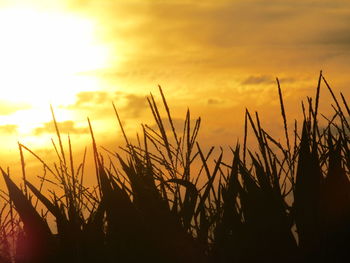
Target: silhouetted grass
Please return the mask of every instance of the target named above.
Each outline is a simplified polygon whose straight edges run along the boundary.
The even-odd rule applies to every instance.
[[[23,187],[15,185],[6,170],[2,172],[8,191],[1,193],[2,200],[0,214],[0,262],[227,262],[349,262],[350,236],[350,193],[349,108],[344,95],[339,102],[321,72],[314,100],[308,99],[307,107],[303,106],[304,117],[300,132],[296,121],[293,132],[288,130],[288,123],[281,88],[277,80],[285,138],[285,144],[275,139],[262,127],[257,112],[253,115],[246,110],[243,149],[238,143],[232,150],[232,163],[223,163],[223,152],[213,158],[213,147],[207,153],[203,152],[197,140],[200,123],[200,118],[193,123],[188,110],[182,129],[178,131],[175,127],[163,91],[159,89],[166,118],[165,122],[153,96],[147,99],[157,127],[142,125],[143,131],[136,144],[131,143],[123,128],[119,114],[113,105],[126,145],[122,149],[123,154],[108,151],[108,162],[100,153],[89,121],[96,172],[97,186],[91,189],[84,186],[85,154],[81,164],[75,166],[69,137],[68,150],[64,149],[58,126],[52,110],[59,147],[53,142],[58,161],[53,168],[26,146],[19,144],[22,163]],[[46,172],[41,179],[41,185],[35,186],[27,180],[24,167],[23,150],[27,151],[41,162]],[[319,112],[320,89],[325,84],[335,103],[333,117],[329,120]],[[256,152],[251,151],[246,143],[248,136],[255,136],[257,143]],[[57,231],[54,235],[48,223],[48,214],[54,217]],[[41,191],[44,183],[55,185],[46,197]],[[319,124],[319,118],[324,118],[328,124],[321,128]]]

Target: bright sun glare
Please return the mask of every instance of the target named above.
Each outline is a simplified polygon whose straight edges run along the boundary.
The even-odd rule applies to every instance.
[[[14,105],[27,105],[30,109],[19,112],[11,116],[11,120],[19,122],[24,123],[29,119],[33,122],[48,121],[41,118],[39,108],[49,112],[48,104],[59,105],[73,103],[76,93],[83,90],[85,91],[98,89],[98,80],[94,77],[80,73],[96,70],[106,66],[108,49],[96,40],[95,25],[91,20],[61,12],[45,12],[33,9],[23,8],[8,8],[0,10],[0,76],[1,100]],[[0,118],[0,124],[4,125],[5,120]],[[36,112],[30,112],[32,108]]]

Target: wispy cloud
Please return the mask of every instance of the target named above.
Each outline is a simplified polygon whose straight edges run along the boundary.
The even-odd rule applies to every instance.
[[[181,118],[172,118],[173,125],[175,129],[179,136],[183,131],[185,122],[185,119]],[[168,119],[166,118],[161,118],[165,131],[172,131],[172,128],[170,123]],[[148,126],[153,129],[158,131],[158,125],[155,123],[152,124]],[[193,128],[196,122],[196,119],[191,119],[190,122],[190,126]]]
[[[76,127],[74,122],[72,121],[66,121],[62,122],[57,122],[60,133],[75,134],[85,134],[89,133],[89,131],[87,127]],[[53,121],[45,123],[44,123],[42,127],[38,127],[33,130],[33,134],[36,135],[40,135],[46,133],[55,133],[56,131],[55,126]]]
[[[29,105],[21,104],[12,103],[7,101],[1,101],[0,99],[0,117],[2,114],[2,116],[6,115],[10,115],[20,110],[22,110],[29,109],[30,107]]]
[[[89,111],[94,112],[94,115],[100,117],[105,117],[109,115],[114,113],[112,106],[112,102],[117,106],[118,111],[122,112],[123,116],[130,118],[138,118],[147,107],[147,101],[146,96],[134,93],[130,93],[119,91],[110,92],[106,91],[98,91],[94,92],[81,92],[76,95],[76,100],[75,104],[67,106],[70,110],[82,110],[87,111],[87,115],[89,115]]]
[[[224,103],[224,101],[219,99],[213,98],[209,98],[207,102],[209,106],[210,105],[218,105]]]
[[[115,95],[115,99],[118,104],[121,100],[123,106],[121,106],[120,110],[124,112],[128,116],[134,118],[138,118],[141,114],[143,111],[147,109],[147,103],[146,96],[139,95],[135,94],[129,94],[121,92],[116,92]]]
[[[241,82],[241,85],[255,85],[266,84],[270,84],[274,83],[274,81],[272,77],[268,76],[249,76]]]
[[[0,133],[2,133],[11,134],[16,132],[18,127],[17,125],[7,124],[9,125],[0,125]]]
[[[92,91],[94,92],[88,91],[90,92],[81,92],[76,95],[76,105],[79,106],[80,106],[93,103],[94,104],[98,104],[105,103],[112,98],[110,96],[108,93],[109,92],[97,91]]]

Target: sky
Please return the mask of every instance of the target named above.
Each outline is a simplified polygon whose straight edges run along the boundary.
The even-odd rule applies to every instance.
[[[115,151],[123,142],[113,109],[112,102],[116,105],[128,135],[133,138],[140,129],[140,123],[153,124],[146,98],[151,92],[160,104],[158,85],[162,87],[176,123],[180,126],[189,107],[193,119],[202,117],[202,127],[199,138],[204,147],[215,146],[234,146],[237,140],[241,141],[245,109],[259,112],[263,126],[275,136],[283,138],[281,131],[283,123],[280,114],[276,77],[281,81],[289,124],[301,116],[301,100],[305,100],[306,96],[314,96],[320,69],[337,94],[342,91],[347,99],[350,94],[348,86],[350,82],[350,2],[337,0],[270,1],[252,0],[204,0],[200,1],[188,0],[49,0],[0,0],[0,134],[3,143],[0,148],[1,166],[19,167],[18,141],[33,149],[44,158],[53,159],[51,140],[55,135],[50,108],[51,103],[64,140],[70,134],[78,159],[84,147],[91,147],[87,118],[90,118],[98,144]],[[321,93],[321,107],[326,115],[331,113],[326,88]]]

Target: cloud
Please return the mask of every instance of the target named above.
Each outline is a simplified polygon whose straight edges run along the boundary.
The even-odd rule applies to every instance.
[[[115,95],[116,102],[123,101],[123,102],[122,106],[118,109],[127,115],[127,117],[136,118],[140,117],[141,113],[146,109],[148,104],[147,103],[146,96],[139,95],[135,94],[129,94],[121,92],[116,92]]]
[[[249,76],[241,82],[241,85],[253,85],[266,84],[270,84],[274,83],[274,79],[269,76]]]
[[[333,28],[326,30],[314,38],[315,40],[321,44],[326,45],[343,47],[347,47],[347,49],[350,45],[350,38],[349,34],[350,28],[350,23],[346,26],[348,27],[338,28]]]
[[[76,105],[79,106],[86,104],[92,103],[95,104],[102,104],[108,101],[109,95],[107,92],[99,91],[92,91],[90,92],[81,92],[76,95]]]
[[[189,97],[219,97],[216,93],[219,86],[229,86],[231,92],[235,92],[234,83],[246,85],[269,85],[275,83],[275,76],[292,75],[302,79],[306,73],[339,68],[338,64],[343,63],[342,71],[346,72],[349,67],[350,54],[347,50],[350,21],[350,2],[338,0],[319,1],[313,0],[298,1],[286,0],[273,0],[268,2],[261,0],[220,0],[216,1],[208,0],[201,1],[189,0],[150,1],[134,0],[127,1],[91,0],[72,1],[75,10],[82,10],[98,21],[101,27],[99,33],[110,47],[114,47],[111,56],[116,58],[116,63],[104,69],[85,73],[99,77],[114,87],[122,87],[125,91],[132,87],[133,93],[137,88],[141,93],[159,83],[165,86],[185,100]],[[242,82],[242,76],[253,76]],[[96,95],[89,99],[97,100]]]
[[[231,50],[239,47],[248,50],[254,47],[261,49],[267,47],[272,48],[268,53],[273,54],[275,48],[294,47],[302,47],[299,45],[309,45],[322,44],[316,36],[325,33],[329,30],[333,31],[344,25],[350,24],[347,18],[350,4],[343,1],[320,1],[308,0],[300,2],[288,0],[284,1],[271,1],[267,4],[260,0],[251,1],[219,1],[214,4],[209,1],[202,3],[195,1],[157,1],[140,4],[140,1],[132,1],[127,5],[117,2],[110,12],[118,8],[121,14],[123,9],[128,10],[133,10],[133,12],[125,12],[123,16],[129,23],[122,25],[110,20],[113,18],[107,16],[110,23],[110,35],[115,38],[123,36],[125,40],[132,48],[132,52],[128,58],[130,61],[135,56],[139,62],[150,59],[156,60],[163,59],[170,59],[179,63],[185,64],[187,60],[194,61],[197,53],[201,55],[203,62],[207,61],[206,57],[221,53],[219,49],[226,49]],[[259,61],[262,54],[253,52],[244,52],[247,57],[254,57]],[[229,60],[237,54],[226,52],[223,58]],[[285,56],[297,55],[303,50],[299,48],[298,53],[285,53]],[[220,56],[211,61],[221,60]]]
[[[128,93],[121,91],[112,92],[102,91],[95,91],[93,92],[81,92],[76,95],[76,100],[75,104],[67,106],[70,109],[76,109],[89,111],[93,111],[95,115],[100,116],[105,116],[109,112],[113,114],[112,102],[114,102],[119,112],[121,112],[125,117],[132,118],[138,118],[147,107],[147,102],[146,97],[147,96],[133,93]]]
[[[249,85],[265,85],[276,84],[276,77],[274,77],[266,75],[251,75],[242,80],[240,84],[244,86]],[[283,78],[278,78],[280,83],[293,83],[297,81],[295,78],[289,77],[281,77]]]
[[[0,101],[0,116],[9,115],[10,115],[20,110],[22,110],[29,109],[30,107],[29,105],[21,104],[12,103],[7,101],[2,101],[4,100]]]
[[[178,134],[178,135],[182,134],[185,122],[185,119],[181,118],[172,118],[172,120],[175,130]],[[168,132],[172,131],[172,129],[168,119],[166,118],[161,118],[165,131],[169,131]],[[158,131],[158,125],[155,123],[152,124],[147,126],[153,129],[157,131]],[[190,123],[191,128],[192,130],[196,122],[196,119],[192,119],[191,118]]]
[[[209,104],[207,105],[216,105],[224,103],[222,102],[224,101],[217,99],[213,98],[209,98],[211,99],[208,99],[207,103]]]
[[[92,72],[112,86],[122,88],[138,96],[151,87],[159,83],[168,88],[169,100],[179,111],[186,106],[197,109],[202,116],[222,112],[234,102],[237,109],[262,105],[269,111],[272,103],[278,103],[275,78],[279,77],[282,87],[290,98],[298,99],[311,90],[310,76],[317,78],[318,72],[321,68],[333,78],[344,82],[348,79],[350,53],[348,53],[350,25],[350,2],[341,0],[307,0],[303,1],[287,0],[272,0],[268,2],[261,0],[233,0],[203,1],[187,0],[151,1],[133,0],[127,1],[89,0],[81,2],[75,9],[89,9],[90,15],[98,20],[101,26],[101,33],[110,46],[115,47],[113,55],[117,58],[115,64],[99,72]],[[138,116],[144,107],[143,98],[128,96],[126,92],[118,94],[117,99],[110,89],[107,100],[114,101],[122,117]],[[86,94],[80,98],[81,106],[86,106],[104,116],[107,110],[113,114],[109,103],[97,105],[98,95]],[[221,101],[225,101],[225,107],[203,107],[209,105],[216,105]],[[228,114],[222,114],[223,118],[229,118]],[[293,82],[293,85],[282,85]]]
[[[0,133],[9,133],[7,134],[15,133],[17,130],[18,126],[16,125],[9,124],[7,125],[1,125],[0,128]]]
[[[331,52],[325,43],[329,42],[343,44],[348,42],[350,3],[342,0],[323,1],[307,0],[303,1],[287,0],[272,0],[268,2],[260,0],[239,1],[225,0],[214,1],[210,0],[199,1],[191,0],[148,1],[136,0],[125,1],[119,0],[114,1],[104,0],[80,0],[78,1],[65,1],[69,7],[76,11],[87,12],[100,23],[104,39],[111,43],[115,44],[115,56],[123,58],[118,63],[118,72],[108,76],[116,78],[125,78],[129,71],[148,72],[151,78],[155,76],[153,71],[173,72],[177,70],[185,72],[194,67],[199,68],[239,67],[247,63],[252,63],[251,67],[256,66],[270,64],[278,69],[278,65],[290,62],[291,58],[304,58],[303,64],[320,62],[319,56]],[[307,57],[308,52],[307,47],[312,47],[316,45],[325,46],[325,50],[317,50]],[[335,37],[328,32],[334,32]]]
[[[75,134],[85,134],[89,133],[89,132],[88,128],[75,127],[75,123],[72,121],[66,121],[62,122],[57,123],[60,133]],[[46,133],[56,133],[56,131],[55,126],[53,121],[42,124],[44,125],[42,126],[44,127],[38,127],[33,130],[33,134],[37,136]]]

